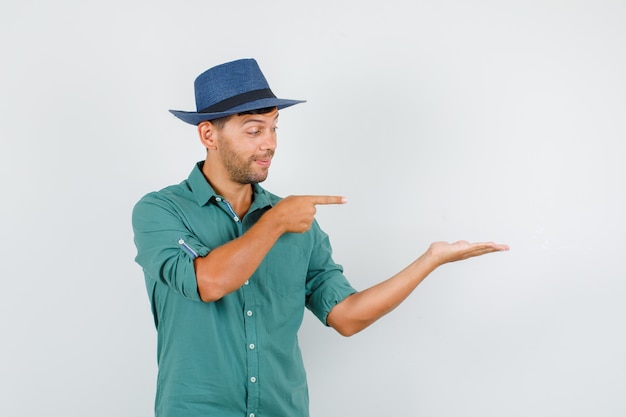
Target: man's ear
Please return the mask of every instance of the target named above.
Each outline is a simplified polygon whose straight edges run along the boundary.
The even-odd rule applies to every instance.
[[[214,124],[209,121],[205,121],[198,124],[198,132],[200,140],[204,147],[208,150],[214,150],[217,148],[216,143],[217,136],[216,132],[216,128]]]

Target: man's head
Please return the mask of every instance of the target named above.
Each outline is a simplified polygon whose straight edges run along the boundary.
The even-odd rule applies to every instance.
[[[207,150],[207,160],[204,167],[213,179],[220,177],[239,184],[250,184],[264,181],[267,177],[272,158],[277,146],[277,135],[278,109],[274,107],[254,110],[199,123],[198,130],[200,140]]]
[[[196,125],[204,121],[208,121],[232,115],[265,108],[273,108],[282,109],[305,101],[276,98],[269,86],[255,59],[241,59],[216,66],[209,69],[196,78],[194,85],[197,112],[170,110],[175,116],[188,123]]]

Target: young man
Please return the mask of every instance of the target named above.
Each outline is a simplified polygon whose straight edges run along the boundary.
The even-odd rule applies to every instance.
[[[297,335],[306,306],[324,323],[346,337],[357,333],[399,305],[429,273],[442,264],[507,249],[506,245],[490,243],[434,242],[426,252],[396,275],[364,291],[356,291],[347,281],[340,266],[333,261],[329,240],[314,219],[317,205],[346,203],[341,196],[291,196],[281,199],[257,185],[266,179],[277,144],[276,127],[280,110],[303,101],[275,98],[255,60],[243,59],[212,67],[195,80],[196,112],[171,111],[180,119],[197,127],[201,143],[207,150],[206,160],[195,165],[187,181],[144,196],[135,207],[132,220],[138,254],[136,260],[143,269],[158,335],[158,374],[155,414],[162,417],[218,416],[223,417],[308,417],[308,391]]]

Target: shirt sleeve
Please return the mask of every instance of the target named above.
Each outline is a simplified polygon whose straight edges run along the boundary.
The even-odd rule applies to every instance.
[[[135,205],[132,215],[132,223],[137,254],[135,260],[142,268],[146,277],[169,286],[172,290],[190,299],[200,301],[193,262],[196,257],[206,256],[209,252],[209,248],[203,245],[185,225],[182,216],[174,203],[158,193],[150,193],[144,197]]]
[[[309,232],[313,233],[314,242],[308,270],[306,289],[306,306],[324,325],[328,326],[327,317],[334,306],[350,295],[357,292],[350,284],[344,275],[342,266],[335,263],[332,257],[332,250],[329,239],[327,234],[322,231],[316,221]]]

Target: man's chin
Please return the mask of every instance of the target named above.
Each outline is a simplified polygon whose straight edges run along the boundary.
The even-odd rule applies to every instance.
[[[268,175],[263,176],[259,177],[257,181],[256,182],[256,183],[260,183],[265,181],[267,179]]]
[[[257,181],[254,182],[260,183],[266,180],[269,174],[269,173],[268,169],[266,169],[264,170],[256,176]]]
[[[261,175],[251,176],[241,183],[249,184],[258,183],[264,182],[267,179],[268,175],[268,173],[263,174],[265,175]]]

